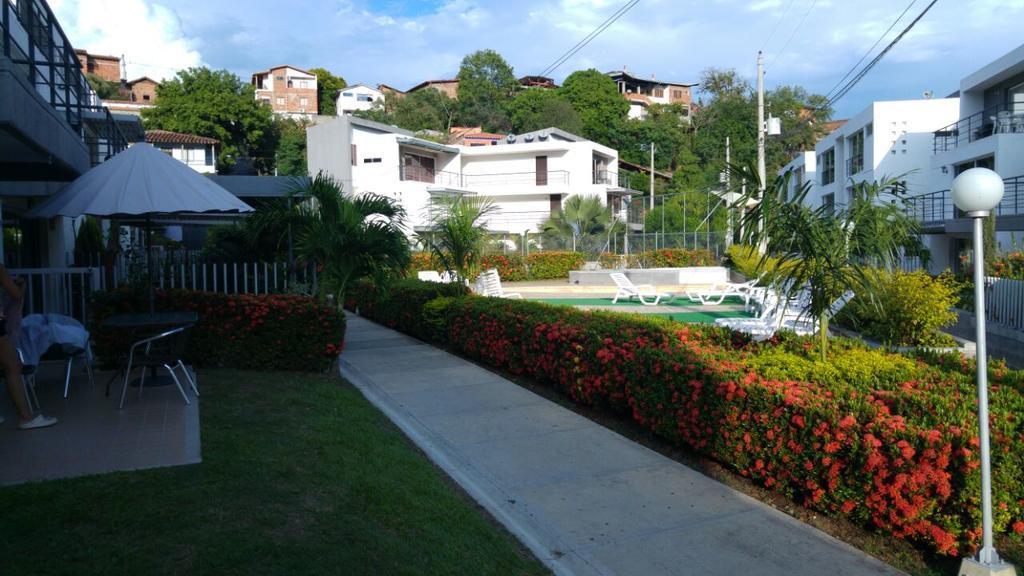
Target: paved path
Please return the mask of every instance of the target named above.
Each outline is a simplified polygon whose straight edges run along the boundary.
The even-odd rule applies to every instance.
[[[410,437],[432,459],[557,574],[654,576],[659,574],[829,576],[899,573],[894,569],[813,528],[602,427],[491,372],[438,349],[350,314],[345,349],[340,361],[341,373]]]

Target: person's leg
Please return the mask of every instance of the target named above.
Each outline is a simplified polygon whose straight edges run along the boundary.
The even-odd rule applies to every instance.
[[[0,362],[3,368],[8,392],[14,402],[20,421],[25,422],[33,418],[33,413],[25,394],[25,389],[22,379],[22,366],[9,336],[5,334],[0,337]]]

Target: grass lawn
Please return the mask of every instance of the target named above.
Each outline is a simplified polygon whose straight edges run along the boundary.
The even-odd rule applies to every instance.
[[[0,488],[0,575],[76,574],[417,574],[548,574],[546,569],[452,485],[393,425],[346,382],[325,376],[209,370],[202,375],[201,433],[203,462],[199,465],[120,473]]]

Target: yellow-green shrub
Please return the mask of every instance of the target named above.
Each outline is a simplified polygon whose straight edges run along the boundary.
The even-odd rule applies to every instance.
[[[953,310],[958,298],[959,285],[951,275],[946,274],[933,278],[923,271],[905,272],[901,271],[889,272],[878,270],[870,276],[869,294],[860,294],[849,303],[839,317],[840,323],[850,326],[870,338],[886,344],[897,346],[948,346],[952,343],[949,336],[941,333],[940,329],[955,323],[957,316]]]
[[[728,263],[737,271],[747,277],[752,279],[764,274],[767,281],[771,279],[779,265],[779,259],[771,257],[765,258],[758,251],[756,247],[744,245],[732,245],[727,250]]]

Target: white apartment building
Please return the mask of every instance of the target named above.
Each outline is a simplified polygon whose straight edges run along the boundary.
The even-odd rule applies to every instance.
[[[379,89],[363,84],[356,84],[345,88],[340,91],[337,98],[337,115],[351,114],[355,111],[360,110],[368,110],[372,108],[375,102],[379,101],[383,104],[386,98],[384,93]]]
[[[1000,249],[1007,250],[1024,240],[1024,44],[964,78],[960,81],[958,117],[955,121],[936,130],[932,136],[934,153],[928,166],[930,183],[928,193],[917,199],[914,212],[921,222],[926,234],[925,238],[932,255],[932,271],[955,267],[958,263],[956,256],[970,247],[970,222],[955,210],[948,192],[955,177],[967,169],[974,167],[989,167],[1005,179],[1004,199],[996,210],[997,241]]]
[[[629,198],[635,193],[619,175],[617,151],[555,128],[511,136],[493,146],[458,146],[441,144],[421,138],[404,129],[350,116],[341,116],[310,127],[307,131],[308,166],[311,173],[324,172],[341,181],[347,194],[375,193],[399,200],[408,213],[408,224],[414,230],[428,226],[431,200],[439,196],[456,194],[486,196],[495,202],[497,211],[486,224],[491,231],[517,234],[534,231],[572,195],[596,196],[611,206],[616,217],[626,220]]]

